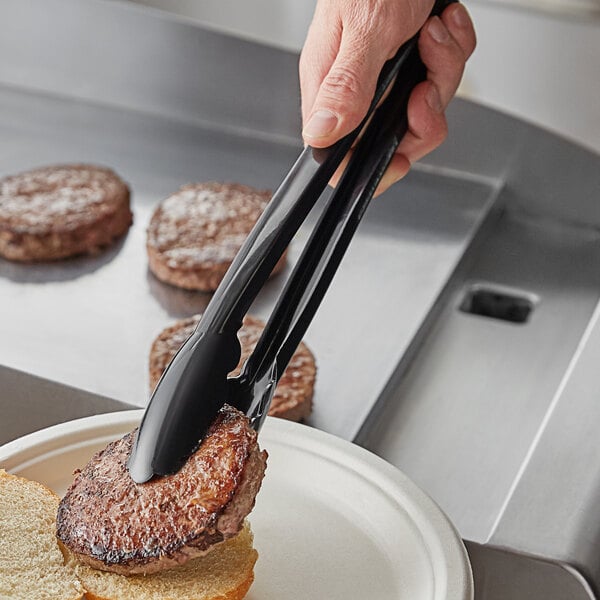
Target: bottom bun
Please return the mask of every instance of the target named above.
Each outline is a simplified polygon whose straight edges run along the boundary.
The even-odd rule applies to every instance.
[[[254,579],[253,569],[259,553],[252,547],[253,537],[249,524],[245,522],[242,530],[237,536],[219,544],[206,555],[192,560],[179,567],[147,575],[126,576],[97,570],[79,563],[72,557],[69,562],[74,566],[77,576],[86,590],[86,599],[95,600],[241,600],[247,593]]]

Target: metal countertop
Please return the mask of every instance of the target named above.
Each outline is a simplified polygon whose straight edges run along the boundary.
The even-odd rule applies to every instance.
[[[149,115],[0,88],[0,176],[36,165],[79,161],[105,164],[115,169],[132,187],[134,225],[124,240],[98,257],[84,257],[52,264],[24,265],[0,260],[0,294],[6,307],[0,315],[0,331],[5,342],[0,347],[0,364],[143,407],[148,397],[148,354],[152,339],[175,319],[203,311],[209,295],[185,291],[161,283],[148,271],[144,233],[156,203],[187,182],[209,180],[232,181],[272,189],[289,169],[300,147],[212,131]],[[494,189],[481,183],[415,172],[404,185],[373,204],[306,338],[317,358],[319,369],[312,424],[352,440],[465,249],[493,200]],[[271,281],[254,306],[253,313],[266,317],[286,274]],[[305,226],[291,246],[290,263],[296,259],[309,230]],[[351,345],[351,355],[341,351]]]

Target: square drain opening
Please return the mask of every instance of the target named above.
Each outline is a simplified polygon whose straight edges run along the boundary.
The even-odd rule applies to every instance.
[[[482,284],[475,284],[468,288],[459,307],[462,312],[510,322],[520,324],[526,323],[530,317],[538,298],[532,294],[498,286]]]

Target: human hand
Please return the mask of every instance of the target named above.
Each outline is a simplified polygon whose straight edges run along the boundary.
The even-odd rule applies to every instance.
[[[443,142],[447,134],[447,125],[444,112],[455,93],[462,77],[466,61],[475,49],[476,39],[474,28],[466,8],[461,4],[451,4],[440,17],[427,18],[433,5],[433,0],[318,0],[314,15],[300,59],[300,81],[302,97],[303,135],[305,142],[314,147],[327,147],[357,127],[366,113],[374,93],[378,76],[385,61],[393,57],[400,46],[418,31],[427,19],[419,38],[419,51],[427,70],[427,80],[417,85],[411,94],[408,105],[409,130],[401,142],[376,193],[381,192],[406,175],[412,163],[429,153]],[[331,182],[335,184],[339,176],[339,170]]]

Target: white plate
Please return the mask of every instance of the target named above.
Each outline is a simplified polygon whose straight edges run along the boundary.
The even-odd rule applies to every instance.
[[[259,560],[255,571],[256,579],[246,600],[470,600],[473,596],[471,574],[465,549],[459,537],[440,509],[402,473],[381,459],[354,445],[309,427],[277,419],[268,419],[260,435],[260,444],[269,452],[268,469],[251,518]],[[0,448],[0,466],[8,471],[39,481],[62,494],[71,481],[73,469],[84,465],[94,452],[137,426],[142,411],[128,411],[80,419],[45,429],[11,442]]]

